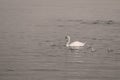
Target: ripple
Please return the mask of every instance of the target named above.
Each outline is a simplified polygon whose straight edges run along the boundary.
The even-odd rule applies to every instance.
[[[29,71],[61,71],[63,70],[57,69],[29,69]]]

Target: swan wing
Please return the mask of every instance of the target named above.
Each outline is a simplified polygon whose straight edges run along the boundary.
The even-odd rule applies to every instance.
[[[84,46],[85,44],[85,43],[77,41],[73,42],[69,45],[72,46]]]

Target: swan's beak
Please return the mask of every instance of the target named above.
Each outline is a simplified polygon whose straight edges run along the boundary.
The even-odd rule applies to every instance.
[[[67,36],[65,36],[65,39],[67,39]]]

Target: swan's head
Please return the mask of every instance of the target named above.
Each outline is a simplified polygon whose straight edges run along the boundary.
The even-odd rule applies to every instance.
[[[66,43],[66,47],[69,47],[70,40],[70,36],[66,35],[68,36],[65,36]]]
[[[68,36],[65,36],[65,38],[67,41],[70,40],[70,36],[66,35]]]

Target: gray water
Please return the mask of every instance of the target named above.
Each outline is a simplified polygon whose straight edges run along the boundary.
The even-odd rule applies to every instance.
[[[60,0],[29,0],[31,1],[25,0],[0,0],[0,80],[120,80],[120,34],[120,26],[119,22],[120,17],[119,10],[120,1],[116,0],[90,0],[92,1],[86,0]],[[83,41],[83,42],[87,41],[87,44],[91,46],[97,50],[93,52],[85,46],[85,47],[79,51],[72,51],[65,47],[65,38],[66,34],[70,34],[72,41],[77,40]],[[109,20],[114,21],[111,24],[105,23]],[[97,24],[95,20],[101,20]]]

